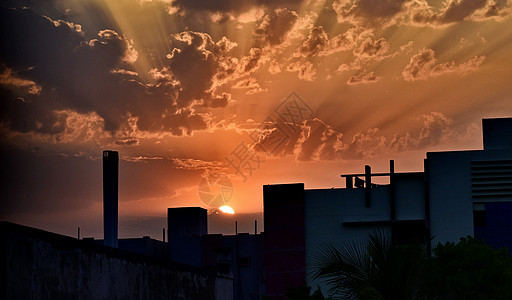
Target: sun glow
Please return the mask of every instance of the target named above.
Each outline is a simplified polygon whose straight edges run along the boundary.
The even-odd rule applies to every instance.
[[[235,214],[235,211],[230,207],[225,205],[220,207],[219,206],[219,210],[223,212],[223,213],[230,214]]]

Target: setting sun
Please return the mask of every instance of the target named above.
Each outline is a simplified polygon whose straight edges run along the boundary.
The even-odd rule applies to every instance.
[[[235,214],[235,211],[231,207],[225,205],[225,206],[218,207],[220,208],[218,209],[224,213],[229,214]]]

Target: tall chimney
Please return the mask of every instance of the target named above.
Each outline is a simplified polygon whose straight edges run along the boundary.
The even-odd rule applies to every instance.
[[[105,150],[107,151],[103,151],[103,186],[104,230],[104,245],[107,246],[117,248],[118,246],[118,169],[119,157],[117,151]]]

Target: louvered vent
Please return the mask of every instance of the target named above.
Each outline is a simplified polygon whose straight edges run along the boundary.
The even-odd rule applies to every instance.
[[[494,199],[499,198],[512,198],[512,160],[500,160],[498,161],[475,161],[471,162],[472,186],[472,197],[480,199],[490,198]]]

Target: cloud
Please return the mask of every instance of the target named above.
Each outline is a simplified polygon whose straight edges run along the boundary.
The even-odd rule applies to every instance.
[[[247,0],[243,1],[223,0],[214,1],[204,0],[175,0],[171,3],[177,9],[183,11],[198,11],[221,12],[228,12],[236,14],[241,14],[254,8],[264,6],[269,8],[288,7],[298,7],[304,0]]]
[[[329,38],[322,26],[316,26],[311,29],[307,38],[292,57],[297,58],[303,57],[309,60],[305,63],[296,60],[286,67],[288,71],[299,71],[299,78],[306,80],[311,80],[315,79],[316,71],[309,61],[316,56],[327,56],[339,52],[346,52],[346,59],[351,63],[342,63],[334,73],[341,74],[352,69],[356,73],[348,79],[347,84],[351,85],[355,84],[375,82],[381,79],[372,72],[365,71],[372,63],[386,59],[393,55],[388,54],[390,46],[389,42],[384,38],[374,38],[373,31],[360,27],[354,27],[350,28],[345,32]]]
[[[298,52],[294,56],[312,57],[315,56],[327,56],[338,52],[354,50],[360,42],[361,37],[368,36],[369,32],[361,27],[357,27],[348,28],[346,32],[335,36],[330,39],[322,26],[315,26],[310,29],[307,39],[299,46]]]
[[[375,157],[377,155],[382,153],[387,150],[386,137],[379,135],[379,128],[371,128],[359,133],[354,135],[350,144],[349,149],[347,156],[351,158],[358,158],[358,159]]]
[[[435,53],[432,49],[424,48],[417,54],[411,57],[408,65],[404,69],[402,73],[403,79],[407,81],[424,80],[430,77],[439,76],[443,74],[456,72],[464,74],[477,70],[485,59],[485,56],[474,57],[458,65],[454,62],[437,63],[437,59],[435,57]]]
[[[210,172],[226,172],[226,167],[223,163],[216,161],[206,161],[197,159],[185,158],[172,158],[171,161],[175,164],[177,169],[194,170],[204,170]]]
[[[414,1],[409,7],[409,11],[410,21],[417,24],[440,25],[445,25],[457,23],[470,20],[475,21],[479,21],[489,19],[501,19],[511,15],[511,8],[509,4],[506,0],[500,0],[496,1],[492,0],[461,0],[459,1],[443,1],[441,7],[431,7],[427,1]]]
[[[265,16],[259,25],[255,32],[256,37],[265,45],[267,44],[272,46],[280,44],[284,42],[287,35],[299,18],[298,14],[292,10],[286,9],[276,9]]]
[[[259,83],[256,78],[250,77],[251,78],[244,79],[237,82],[231,87],[234,89],[247,89],[246,94],[253,94],[263,92],[267,89],[263,89]]]
[[[131,40],[111,29],[101,29],[93,39],[87,39],[80,25],[39,15],[29,9],[1,9],[0,16],[9,27],[4,26],[0,29],[2,74],[0,78],[0,92],[5,98],[0,105],[2,111],[0,115],[3,126],[19,132],[37,132],[45,134],[66,134],[66,118],[60,111],[74,112],[78,115],[94,114],[103,120],[103,129],[114,134],[120,134],[130,127],[128,123],[131,115],[136,117],[138,130],[151,132],[162,131],[177,135],[190,134],[195,130],[207,129],[210,116],[208,111],[197,113],[195,107],[213,108],[224,107],[232,100],[228,92],[216,92],[217,87],[236,70],[238,61],[227,54],[237,45],[224,37],[215,42],[208,34],[188,31],[173,35],[171,39],[171,52],[168,56],[169,62],[167,67],[152,69],[149,73],[156,82],[152,83],[143,82],[133,67],[139,55]]]
[[[262,57],[262,49],[258,48],[251,48],[249,52],[249,55],[241,59],[242,67],[244,73],[253,71],[257,69],[260,65],[260,61]]]
[[[117,145],[124,146],[139,145],[140,142],[139,139],[135,138],[126,138],[122,139],[119,139],[115,141],[116,146]]]
[[[484,18],[502,18],[510,16],[512,12],[512,8],[507,0],[496,0],[492,1],[488,1],[485,7],[482,11],[482,15],[480,15]]]
[[[180,90],[179,95],[176,100],[179,107],[187,107],[195,101],[199,101],[205,106],[218,107],[227,105],[227,95],[215,95],[212,89],[215,76],[222,78],[228,74],[235,72],[236,68],[236,61],[232,61],[225,55],[237,45],[224,37],[217,42],[213,41],[210,35],[206,33],[187,31],[176,34],[172,36],[172,44],[174,48],[168,56],[169,62],[169,68],[165,70],[170,73],[172,77],[178,81]]]
[[[397,15],[405,9],[405,4],[410,0],[385,0],[381,1],[377,0],[335,0],[332,5],[332,7],[336,14],[338,22],[348,22],[357,25],[374,27],[375,26],[383,26],[391,24],[393,17]]]
[[[304,122],[304,128],[296,151],[298,160],[308,161],[309,160],[334,160],[340,158],[342,153],[347,149],[347,145],[342,140],[343,134],[337,131],[319,119],[315,118]]]
[[[269,155],[276,156],[293,156],[298,160],[302,161],[319,160],[332,160],[341,158],[347,146],[342,140],[343,134],[338,132],[318,118],[304,120],[302,123],[293,124],[276,121],[267,120],[264,127],[257,132],[259,138],[253,147],[258,151],[265,152]]]
[[[329,43],[329,39],[327,34],[324,30],[322,26],[314,26],[311,30],[307,38],[299,48],[299,53],[304,56],[313,56],[317,55],[323,51]]]
[[[375,82],[379,80],[380,78],[375,75],[374,72],[370,72],[365,74],[363,73],[356,73],[355,75],[351,76],[347,82],[347,84],[352,85],[362,84]]]
[[[176,46],[168,56],[170,60],[170,67],[153,71],[155,77],[159,78],[163,82],[167,82],[177,86],[180,90],[177,97],[177,104],[181,107],[197,104],[198,100],[203,106],[212,108],[225,107],[231,102],[231,93],[223,91],[218,95],[215,91],[229,85],[233,88],[248,88],[248,94],[264,91],[260,84],[252,74],[256,72],[270,59],[265,49],[254,47],[250,49],[248,54],[239,58],[230,56],[230,51],[238,45],[224,37],[216,43],[208,34],[196,32],[183,32],[174,36]]]
[[[479,9],[485,7],[487,0],[463,0],[459,1],[454,1],[448,2],[444,11],[439,17],[439,21],[443,23],[459,22],[465,19]]]
[[[453,120],[450,118],[439,112],[432,112],[431,114],[421,116],[424,118],[423,126],[420,131],[417,141],[417,145],[421,147],[427,145],[440,143],[444,140],[448,139],[454,135],[454,131],[451,127],[453,124]]]
[[[466,130],[458,132],[454,127],[454,121],[441,112],[432,112],[415,118],[419,123],[417,126],[418,129],[411,132],[407,132],[389,137],[380,134],[380,130],[377,128],[368,129],[354,135],[344,154],[344,158],[367,158],[376,156],[386,152],[391,153],[395,153],[412,150],[423,149],[453,140],[461,136],[468,136]],[[470,127],[474,126],[471,123]]]
[[[304,62],[298,61],[292,63],[287,66],[287,71],[292,72],[297,72],[298,78],[302,80],[308,81],[312,81],[315,79],[316,75],[316,70],[311,62],[307,61]]]
[[[423,121],[419,129],[415,134],[407,133],[401,136],[396,134],[389,142],[389,148],[397,152],[423,148],[425,147],[439,144],[455,138],[460,135],[465,135],[466,133],[457,132],[453,127],[453,120],[440,112],[430,112],[432,113],[422,115],[416,119]]]
[[[42,87],[36,84],[34,81],[25,79],[18,77],[13,70],[9,68],[5,68],[2,74],[0,74],[0,85],[2,85],[14,88],[21,89],[23,93],[34,94],[36,95],[41,93]]]
[[[47,17],[40,16],[28,9],[20,10],[8,10],[2,9],[0,13],[3,20],[9,23],[18,30],[11,31],[2,26],[1,32],[2,46],[0,51],[3,64],[28,80],[36,82],[42,87],[42,91],[38,97],[31,97],[22,105],[16,102],[15,96],[5,100],[4,108],[8,108],[11,115],[26,114],[24,129],[14,126],[14,130],[33,130],[55,132],[56,109],[70,109],[83,113],[95,111],[106,120],[105,125],[111,125],[111,129],[115,129],[116,120],[106,113],[107,107],[114,99],[110,98],[115,74],[111,74],[110,70],[114,67],[122,64],[129,47],[126,41],[116,33],[110,30],[104,30],[99,32],[97,37],[89,41],[85,39],[80,27],[64,21],[54,21]],[[14,120],[7,115],[7,123],[13,124]],[[48,116],[45,120],[38,116]]]
[[[419,25],[440,26],[452,24],[470,20],[475,21],[484,20],[492,18],[497,19],[502,19],[510,15],[512,11],[509,3],[505,0],[463,0],[443,1],[433,4],[432,1],[418,0],[414,1],[410,0],[387,0],[383,1],[373,0],[336,0],[332,3],[332,7],[336,15],[339,23],[347,23],[358,26],[363,26],[371,28],[377,28],[400,24],[404,25],[411,24]]]
[[[381,38],[374,40],[370,36],[362,41],[358,48],[354,49],[354,53],[358,58],[365,59],[369,59],[380,60],[384,59],[384,54],[388,52],[390,46],[388,42],[387,42],[385,38]]]
[[[351,137],[347,137],[341,132],[317,118],[308,119],[298,124],[287,124],[268,120],[266,124],[257,131],[259,138],[254,145],[254,149],[272,156],[292,156],[299,161],[350,159],[365,159],[375,157],[384,153],[394,153],[422,149],[450,141],[460,137],[468,136],[470,131],[474,131],[473,124],[459,132],[453,126],[453,120],[440,112],[432,112],[415,118],[418,124],[416,130],[390,136],[383,135],[379,128],[370,128],[362,130]]]

